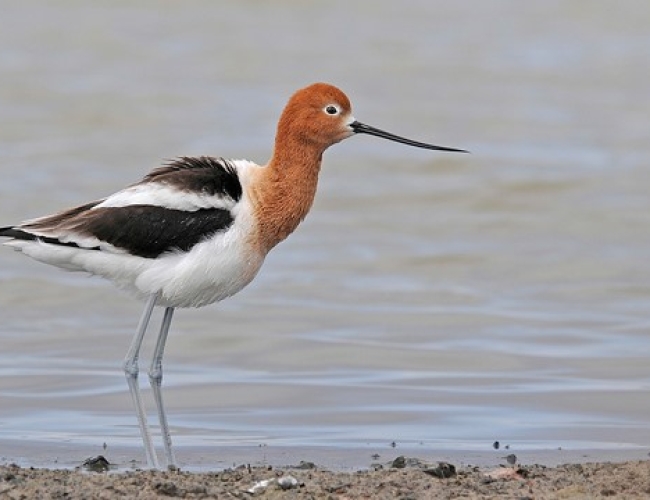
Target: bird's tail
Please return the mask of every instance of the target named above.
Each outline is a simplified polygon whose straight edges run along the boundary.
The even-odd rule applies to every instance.
[[[34,240],[39,238],[35,235],[20,229],[14,226],[8,226],[6,227],[0,227],[0,237],[6,237],[15,239],[28,240]]]

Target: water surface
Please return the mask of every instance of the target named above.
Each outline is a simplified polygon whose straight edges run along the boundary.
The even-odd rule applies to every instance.
[[[168,343],[164,384],[171,425],[177,445],[388,446],[389,442],[437,448],[486,449],[497,439],[518,449],[639,447],[650,443],[650,275],[648,102],[650,6],[640,1],[609,9],[606,3],[434,2],[422,0],[405,5],[370,2],[252,3],[178,2],[34,2],[4,6],[0,24],[0,170],[0,224],[7,224],[105,196],[142,176],[164,158],[199,153],[265,162],[270,153],[276,119],[292,90],[321,79],[337,84],[352,97],[357,119],[413,138],[472,150],[472,155],[436,154],[363,136],[328,150],[314,209],[299,231],[272,253],[254,284],[235,298],[200,310],[178,311]],[[143,306],[104,282],[52,269],[5,249],[0,252],[0,439],[58,442],[139,444],[138,431],[120,365]]]

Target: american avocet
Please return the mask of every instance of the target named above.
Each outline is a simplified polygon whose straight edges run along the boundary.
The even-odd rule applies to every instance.
[[[291,97],[279,120],[272,159],[264,167],[248,161],[208,157],[183,157],[155,169],[140,181],[106,198],[54,214],[0,229],[0,236],[11,238],[6,244],[39,261],[73,271],[83,271],[106,278],[147,302],[124,362],[124,369],[134,404],[149,467],[159,468],[138,384],[138,359],[141,346],[154,306],[163,306],[165,310],[148,374],[159,418],[167,464],[176,467],[161,391],[163,353],[174,309],[178,307],[201,307],[237,293],[255,277],[269,251],[293,232],[309,211],[314,199],[323,152],[330,146],[355,134],[368,134],[424,149],[458,152],[466,151],[413,141],[364,124],[353,118],[349,98],[332,84],[316,83],[298,91]]]

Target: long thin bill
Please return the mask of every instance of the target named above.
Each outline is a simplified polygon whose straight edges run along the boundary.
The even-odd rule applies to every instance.
[[[425,149],[452,152],[456,152],[469,153],[466,150],[444,147],[416,141],[399,136],[393,134],[370,126],[357,121],[355,121],[349,125],[355,133],[361,133],[375,136],[412,146]]]

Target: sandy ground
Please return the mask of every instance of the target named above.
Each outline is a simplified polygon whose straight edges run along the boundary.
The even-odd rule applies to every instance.
[[[515,455],[507,450],[475,457],[480,465],[472,465],[462,453],[452,454],[452,461],[431,460],[431,453],[422,453],[426,458],[399,454],[399,450],[384,450],[382,455],[374,453],[369,457],[366,450],[352,454],[338,449],[341,460],[337,467],[336,459],[337,449],[325,450],[313,450],[315,456],[331,465],[326,468],[316,462],[302,460],[290,465],[279,465],[282,459],[292,456],[289,450],[269,450],[263,452],[267,463],[263,465],[256,459],[251,461],[254,465],[243,464],[215,472],[205,470],[206,464],[193,471],[152,471],[139,469],[140,464],[133,461],[109,464],[101,459],[69,468],[55,464],[42,468],[8,463],[0,466],[0,498],[14,499],[169,498],[359,499],[518,499],[596,499],[601,498],[650,499],[650,459],[646,451],[636,451],[637,460],[576,463],[594,458],[592,454],[562,452]],[[570,458],[574,463],[551,466],[528,461],[535,456],[547,464],[562,458]],[[363,455],[368,458],[368,465],[350,468]],[[603,460],[626,455],[604,452]],[[300,455],[309,456],[309,451],[301,450]],[[489,465],[495,459],[504,463]]]
[[[15,465],[0,466],[0,498],[14,499],[49,498],[83,499],[94,498],[198,498],[333,499],[450,499],[455,498],[478,499],[594,499],[603,498],[650,499],[650,461],[611,463],[572,464],[551,468],[539,465],[514,467],[502,467],[489,471],[476,467],[454,468],[453,464],[427,464],[407,460],[406,468],[389,467],[351,472],[333,472],[305,465],[301,468],[281,469],[243,467],[219,472],[190,473],[186,472],[134,471],[115,473],[23,468]]]

